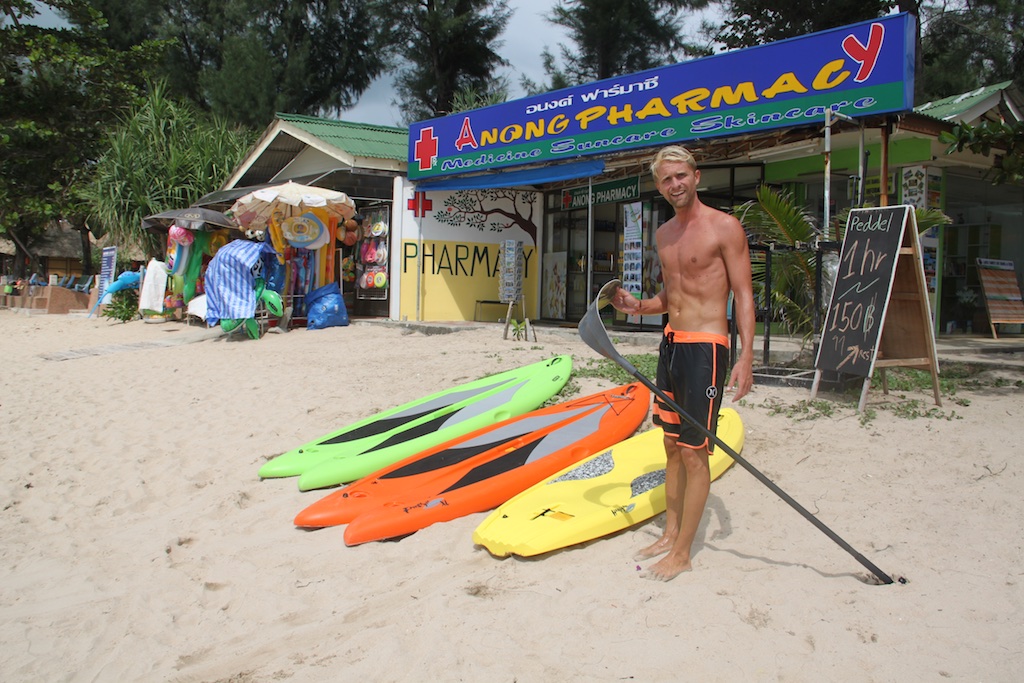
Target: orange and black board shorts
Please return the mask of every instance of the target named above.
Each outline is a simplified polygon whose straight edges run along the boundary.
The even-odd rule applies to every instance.
[[[666,326],[660,347],[656,385],[696,421],[703,424],[709,432],[716,434],[718,412],[722,401],[728,354],[728,340],[724,335],[675,331]],[[702,431],[681,416],[655,395],[653,414],[653,422],[662,428],[667,435],[673,435],[679,445],[693,449],[705,448],[709,453],[713,452],[714,444]]]

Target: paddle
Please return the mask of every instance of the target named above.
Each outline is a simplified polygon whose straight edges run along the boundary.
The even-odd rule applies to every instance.
[[[627,360],[618,353],[608,335],[600,316],[600,310],[609,304],[621,285],[619,279],[613,279],[604,285],[579,323],[578,330],[581,338],[590,348],[621,366],[626,372],[645,385],[683,419],[697,428],[718,447],[722,449],[751,474],[871,572],[883,584],[893,584],[893,579],[873,564],[735,451],[687,413]]]

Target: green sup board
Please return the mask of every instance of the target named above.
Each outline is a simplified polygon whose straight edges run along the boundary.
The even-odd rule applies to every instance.
[[[372,416],[271,459],[260,468],[259,477],[266,478],[299,476],[299,490],[317,489],[353,481],[418,452],[488,425],[534,410],[559,392],[568,380],[572,367],[571,357],[566,355],[487,377],[441,391]]]

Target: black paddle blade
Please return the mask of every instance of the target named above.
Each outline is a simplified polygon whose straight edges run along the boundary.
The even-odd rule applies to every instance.
[[[614,279],[609,281],[603,286],[595,299],[590,305],[586,313],[578,325],[578,331],[581,338],[589,347],[604,357],[615,362],[632,374],[634,374],[630,369],[631,365],[618,353],[608,335],[600,315],[600,311],[611,303],[612,298],[621,286],[620,280]]]

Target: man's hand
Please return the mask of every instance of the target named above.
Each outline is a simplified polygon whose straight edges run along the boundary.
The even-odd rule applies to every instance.
[[[640,307],[640,301],[624,288],[620,287],[612,297],[611,302],[613,307],[621,312],[631,315],[635,315],[639,313]]]
[[[745,354],[741,354],[732,370],[728,388],[731,389],[735,388],[735,392],[731,402],[736,402],[748,394],[753,385],[752,362],[752,355]]]

